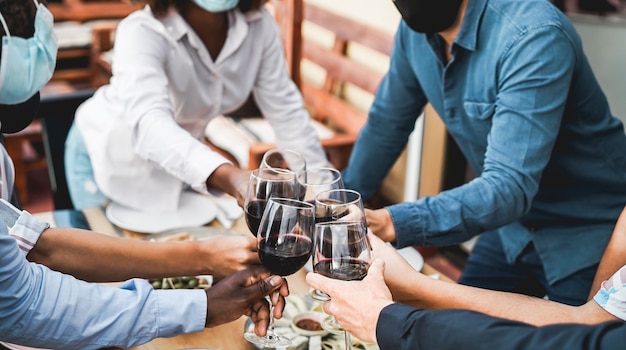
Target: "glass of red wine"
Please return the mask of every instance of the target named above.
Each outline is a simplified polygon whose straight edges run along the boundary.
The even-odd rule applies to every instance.
[[[274,274],[282,276],[288,276],[300,270],[310,258],[313,244],[311,239],[315,225],[314,216],[315,212],[314,206],[310,203],[288,198],[269,198],[261,220],[257,236],[259,257],[262,263],[266,267]],[[261,337],[252,332],[247,332],[243,335],[247,340],[261,347],[280,348],[289,346],[291,341],[275,332],[272,305],[270,300],[270,319],[266,336]]]
[[[274,197],[297,199],[297,190],[295,173],[282,169],[270,169],[269,168],[252,170],[244,201],[244,207],[246,222],[249,229],[256,237],[260,222],[266,206],[267,200]]]
[[[371,261],[371,248],[367,236],[367,229],[361,221],[333,221],[316,223],[313,238],[314,243],[312,255],[313,265],[313,271],[327,277],[346,281],[361,280],[366,277]],[[321,324],[325,329],[333,333],[344,333],[346,349],[352,349],[351,344],[350,334],[338,325],[334,317],[329,317]],[[319,300],[330,300],[328,295],[319,291],[312,291],[311,296]]]

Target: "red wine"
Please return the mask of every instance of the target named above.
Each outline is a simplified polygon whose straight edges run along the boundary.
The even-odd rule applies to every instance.
[[[360,259],[352,258],[340,258],[338,259],[325,259],[320,261],[314,266],[313,270],[322,275],[327,277],[346,281],[357,280],[361,280],[366,277],[369,266],[369,262]]]
[[[262,239],[259,243],[259,256],[262,264],[268,268],[272,273],[283,276],[287,276],[296,272],[304,266],[310,257],[312,248],[312,241],[307,237],[303,235],[289,234],[284,235],[276,235],[270,236],[266,239]]]
[[[256,236],[258,232],[263,213],[267,204],[265,200],[258,200],[249,202],[245,209],[245,216],[247,225],[251,232]]]

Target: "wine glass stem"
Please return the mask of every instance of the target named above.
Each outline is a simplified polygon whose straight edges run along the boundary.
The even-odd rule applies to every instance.
[[[352,350],[352,346],[351,337],[350,333],[348,331],[344,331],[345,339],[345,349],[348,350]]]
[[[274,339],[278,337],[278,336],[275,332],[274,328],[274,324],[273,307],[272,300],[271,296],[268,297],[269,301],[269,310],[270,316],[269,323],[267,328],[266,337],[268,339]]]

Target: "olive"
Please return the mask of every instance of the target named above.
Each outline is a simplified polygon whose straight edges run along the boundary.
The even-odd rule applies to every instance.
[[[198,280],[194,278],[187,283],[187,287],[190,289],[194,289],[194,288],[198,287]]]
[[[152,287],[155,289],[161,289],[162,285],[162,282],[158,280],[153,280],[151,283]]]

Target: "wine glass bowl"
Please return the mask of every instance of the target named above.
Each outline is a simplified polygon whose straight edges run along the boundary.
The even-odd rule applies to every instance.
[[[261,219],[257,233],[258,253],[262,264],[274,274],[285,276],[291,275],[301,269],[310,258],[313,244],[312,239],[315,222],[315,208],[313,204],[290,198],[279,198],[273,197],[268,200]],[[252,332],[245,332],[244,338],[257,345],[267,347],[286,347],[291,344],[290,340],[277,334],[274,329],[272,306],[270,301],[270,320],[266,337],[261,337]]]
[[[261,161],[259,168],[264,169],[264,168],[275,169],[284,169],[289,170],[295,173],[306,170],[306,159],[299,153],[290,149],[278,148],[274,148],[265,152]]]
[[[316,196],[320,193],[325,191],[345,188],[341,174],[337,169],[326,167],[318,167],[301,171],[296,174],[296,178],[298,185],[299,196],[301,200],[314,203]]]
[[[318,193],[315,199],[316,213],[316,222],[349,221],[361,221],[367,227],[365,212],[362,198],[359,192],[347,189],[334,189]]]
[[[251,232],[256,236],[258,231],[262,216],[266,206],[267,200],[274,197],[289,198],[297,198],[297,188],[296,184],[295,173],[288,171],[273,169],[256,169],[251,172],[244,200],[244,207],[246,223]]]

